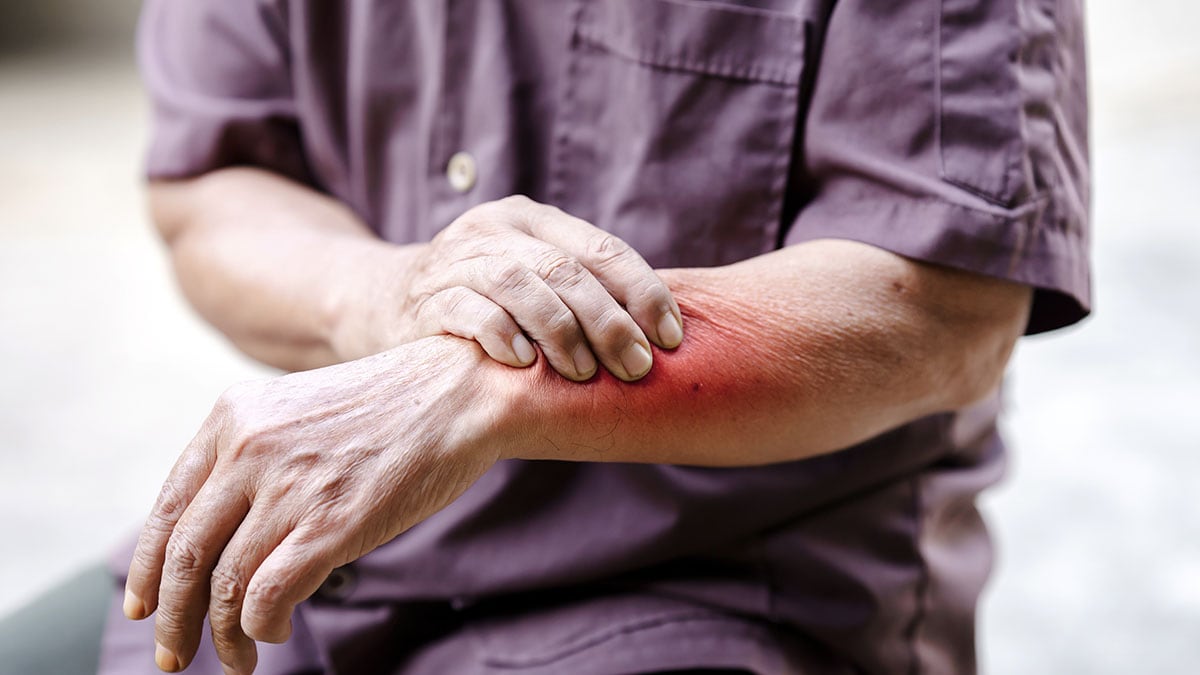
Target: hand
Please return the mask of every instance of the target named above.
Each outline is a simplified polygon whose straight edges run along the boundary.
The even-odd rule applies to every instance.
[[[489,391],[477,373],[487,360],[477,347],[460,339],[443,337],[421,340],[365,359],[232,387],[221,397],[206,422],[175,465],[139,538],[126,585],[125,615],[137,620],[156,610],[156,662],[169,673],[184,668],[196,654],[206,609],[209,615],[214,645],[227,672],[250,673],[256,662],[255,640],[282,642],[289,638],[292,609],[316,590],[333,568],[355,560],[450,503],[496,461],[500,447],[495,427],[497,392]]]
[[[666,349],[677,347],[683,338],[679,309],[668,288],[642,257],[623,241],[553,207],[517,195],[478,206],[463,214],[425,246],[407,258],[402,283],[372,282],[375,286],[401,288],[399,299],[371,299],[365,313],[379,314],[381,305],[398,307],[399,316],[384,323],[400,327],[385,340],[393,345],[432,335],[449,334],[477,341],[494,360],[516,367],[531,365],[537,357],[529,339],[537,344],[555,371],[572,380],[587,380],[597,371],[596,357],[616,377],[633,381],[647,374],[653,363],[648,339]]]

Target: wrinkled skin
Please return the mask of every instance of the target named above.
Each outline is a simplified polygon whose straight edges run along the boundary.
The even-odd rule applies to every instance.
[[[209,613],[214,643],[228,672],[252,672],[256,658],[253,640],[281,642],[288,638],[293,607],[314,592],[333,568],[358,558],[451,502],[496,462],[499,447],[491,433],[490,393],[467,375],[486,359],[476,346],[454,337],[424,339],[372,357],[331,367],[236,385],[225,393],[173,469],[138,541],[127,586],[126,613],[140,619],[156,609],[157,661],[165,671],[185,668],[198,647],[205,610]]]
[[[357,361],[235,387],[225,394],[168,479],[140,539],[130,570],[125,611],[133,619],[156,611],[157,662],[165,671],[179,670],[193,659],[207,609],[218,656],[229,672],[250,672],[255,664],[254,640],[283,641],[294,606],[314,592],[332,568],[354,560],[447,505],[500,458],[606,461],[732,466],[794,460],[834,451],[925,415],[963,407],[995,390],[1015,340],[1027,323],[1031,294],[1029,287],[915,262],[855,241],[816,240],[720,268],[658,271],[687,311],[689,339],[675,352],[660,352],[652,373],[633,384],[603,373],[579,385],[552,374],[545,344],[546,366],[524,370],[505,367],[470,341],[444,335],[420,339]],[[477,233],[502,220],[504,209],[463,227]],[[259,288],[258,306],[270,308],[286,296]],[[469,240],[436,242],[473,260]],[[297,316],[295,306],[283,302],[279,317]],[[520,210],[529,203],[502,199]]]
[[[597,358],[610,373],[627,382],[645,376],[652,366],[650,342],[667,349],[679,346],[683,336],[679,308],[666,285],[640,255],[622,240],[554,207],[517,195],[471,208],[443,230],[428,244],[413,246],[403,274],[393,281],[373,285],[389,297],[366,304],[366,323],[395,327],[384,341],[387,347],[434,335],[449,334],[476,341],[495,361],[517,367],[528,366],[537,358],[529,340],[537,344],[551,366],[566,378],[582,382],[596,374]]]

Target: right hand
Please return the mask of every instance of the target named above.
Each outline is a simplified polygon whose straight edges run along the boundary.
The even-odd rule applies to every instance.
[[[407,344],[380,354],[328,367],[235,385],[227,390],[173,468],[142,531],[130,566],[123,612],[137,621],[155,612],[156,661],[166,672],[177,672],[191,663],[200,643],[203,620],[207,610],[213,644],[226,673],[252,673],[257,660],[255,640],[280,643],[290,637],[294,607],[313,594],[332,569],[355,560],[451,503],[514,445],[514,426],[505,422],[506,392],[484,373],[485,356],[463,340],[440,337]]]
[[[464,213],[409,259],[396,308],[400,314],[389,324],[399,327],[388,338],[392,345],[440,334],[449,334],[476,341],[493,360],[517,367],[529,366],[537,357],[530,341],[538,345],[551,366],[566,378],[582,382],[595,374],[598,360],[614,375],[626,381],[642,378],[652,366],[650,342],[668,350],[678,346],[683,337],[680,310],[665,283],[636,251],[622,240],[560,210],[518,195],[479,205]]]

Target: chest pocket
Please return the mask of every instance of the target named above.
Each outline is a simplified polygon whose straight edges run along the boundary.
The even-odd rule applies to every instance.
[[[804,20],[781,12],[688,0],[577,0],[570,49],[562,84],[551,161],[550,198],[556,205],[619,236],[640,251],[653,266],[705,266],[726,264],[774,249],[796,122],[800,81],[804,63]]]

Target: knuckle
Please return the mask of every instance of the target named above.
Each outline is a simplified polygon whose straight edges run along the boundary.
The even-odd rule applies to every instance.
[[[476,206],[463,213],[435,236],[431,242],[435,247],[455,246],[476,236],[481,228],[486,216],[486,211],[479,206]]]
[[[672,295],[668,287],[657,275],[653,274],[642,283],[635,285],[627,300],[631,304],[637,304],[658,309],[660,311],[668,311],[672,303]]]
[[[217,420],[231,416],[237,411],[239,404],[248,393],[249,383],[245,382],[238,382],[227,387],[218,397],[213,407],[210,419]]]
[[[527,209],[537,205],[535,201],[523,194],[514,194],[502,198],[493,203],[506,208],[521,210]]]
[[[537,265],[538,274],[552,286],[567,287],[578,285],[592,274],[573,256],[556,251],[542,256]]]
[[[554,342],[564,349],[572,347],[582,339],[581,330],[574,315],[566,311],[554,313],[545,323],[544,329]]]
[[[258,431],[248,428],[243,428],[234,435],[231,441],[223,451],[225,458],[234,460],[254,455],[267,444],[263,434]]]
[[[221,455],[226,461],[233,460],[248,460],[252,458],[270,454],[279,441],[277,430],[256,420],[247,418],[240,421],[231,435],[228,442],[221,448]]]
[[[442,323],[441,319],[447,315],[455,315],[463,310],[469,296],[467,289],[460,286],[445,288],[432,295],[422,304],[418,314],[427,318],[438,319],[438,323]]]
[[[590,236],[585,244],[585,249],[590,260],[600,266],[610,266],[626,259],[632,255],[636,255],[631,247],[621,239],[606,232],[599,232]]]
[[[243,435],[254,423],[252,412],[254,408],[254,399],[262,394],[257,383],[251,382],[243,382],[231,386],[220,396],[208,423],[214,425],[226,432],[232,432],[235,439]]]
[[[485,268],[490,272],[490,281],[487,285],[493,290],[507,293],[517,291],[530,282],[530,271],[520,264],[508,259],[499,259],[497,260],[490,260],[484,263]]]
[[[162,531],[170,529],[169,523],[173,523],[179,519],[189,504],[188,498],[173,482],[168,480],[162,486],[158,496],[153,514],[147,523],[147,527],[151,528],[156,531]]]
[[[634,325],[623,310],[615,308],[605,308],[591,323],[589,334],[595,338],[591,340],[596,347],[603,350],[613,352],[624,348],[630,342],[636,338]]]
[[[441,278],[429,275],[421,275],[415,277],[410,284],[408,294],[409,300],[413,305],[418,307],[428,301],[445,288],[445,286]]]
[[[513,326],[511,321],[507,314],[497,307],[485,311],[478,319],[480,330],[484,333],[499,336],[503,336],[512,330]]]
[[[224,390],[217,398],[213,405],[206,423],[216,423],[225,418],[236,409],[236,403],[240,389],[239,385],[232,385]]]
[[[256,576],[246,588],[243,612],[260,621],[268,619],[273,609],[287,601],[291,589],[289,585],[276,577],[270,576]]]
[[[237,570],[219,566],[213,571],[210,581],[210,595],[214,605],[211,611],[222,612],[239,605],[245,593],[245,583]]]
[[[196,543],[192,536],[184,530],[177,528],[168,541],[165,551],[166,557],[166,562],[164,566],[164,573],[175,581],[188,582],[196,580],[204,572],[205,560],[204,552]]]

